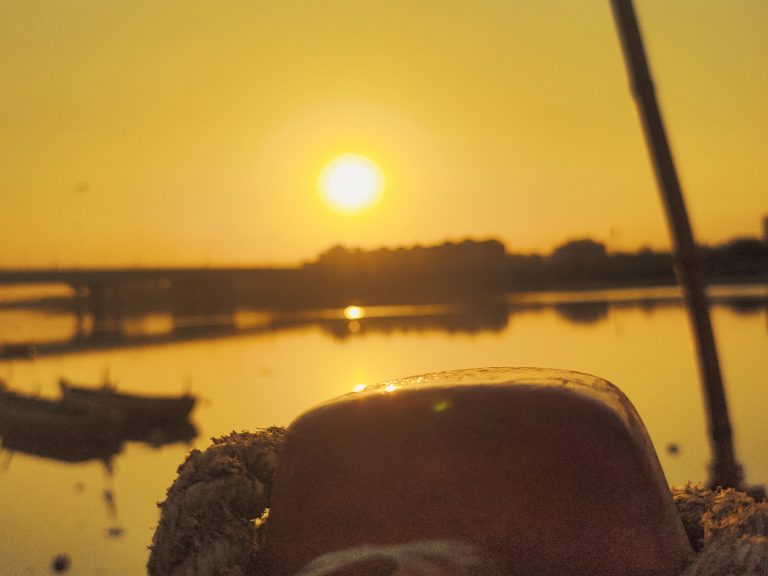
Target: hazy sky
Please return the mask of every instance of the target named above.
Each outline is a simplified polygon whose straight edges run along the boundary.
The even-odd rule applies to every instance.
[[[432,243],[471,236],[500,238],[512,249],[546,251],[565,239],[587,235],[606,241],[611,248],[668,247],[666,227],[607,0],[108,0],[4,0],[0,5],[0,266],[291,263],[312,258],[333,243],[366,247]],[[636,0],[637,7],[694,228],[700,241],[716,242],[740,235],[759,235],[761,218],[768,212],[768,2],[764,0]],[[388,184],[379,205],[362,215],[343,215],[327,210],[315,185],[324,165],[342,153],[364,154],[379,165]]]

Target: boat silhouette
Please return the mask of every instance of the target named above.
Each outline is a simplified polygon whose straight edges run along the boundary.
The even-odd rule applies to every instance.
[[[157,397],[118,393],[112,385],[95,388],[79,387],[61,378],[60,385],[62,393],[60,398],[50,399],[12,391],[0,380],[0,439],[3,450],[10,453],[18,452],[69,463],[77,463],[100,459],[111,470],[111,459],[121,452],[124,442],[129,441],[144,443],[156,447],[181,442],[190,443],[197,435],[197,429],[189,419],[189,415],[196,402],[196,398],[187,394],[176,397]]]
[[[3,385],[0,389],[0,434],[3,449],[10,452],[21,452],[32,455],[72,463],[101,459],[109,468],[112,457],[121,451],[124,439],[121,421],[117,415],[99,412],[63,402],[9,391]]]

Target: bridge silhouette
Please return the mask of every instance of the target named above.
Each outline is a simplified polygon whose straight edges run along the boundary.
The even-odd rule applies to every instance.
[[[281,332],[317,328],[336,339],[352,338],[369,333],[389,333],[399,331],[440,331],[470,333],[503,330],[507,325],[510,308],[506,302],[495,302],[471,307],[459,305],[408,307],[374,307],[371,315],[359,320],[351,320],[345,316],[345,309],[301,310],[273,310],[255,314],[256,319],[248,319],[249,313],[245,310],[245,322],[239,314],[190,318],[186,317],[171,318],[172,322],[159,332],[125,330],[127,323],[121,322],[111,331],[83,330],[64,338],[5,344],[0,341],[0,360],[31,360],[42,357],[100,352],[109,350],[158,346],[194,341],[251,336],[266,336]]]
[[[74,336],[61,340],[15,344],[0,342],[0,359],[93,352],[108,349],[159,345],[182,341],[267,333],[317,325],[339,339],[355,334],[340,309],[349,304],[372,304],[347,279],[333,271],[304,266],[295,268],[139,268],[0,270],[0,285],[63,285],[72,288],[72,297],[47,302],[75,316],[76,322]],[[467,310],[452,310],[429,316],[367,318],[362,324],[364,330],[431,329],[470,331],[501,329],[507,322],[507,305],[493,302],[474,308],[467,317]],[[169,325],[162,333],[136,333],[127,328],[132,320],[154,314],[160,314]],[[276,315],[266,324],[243,326],[238,313],[249,310],[270,310]],[[390,291],[393,281],[382,284],[387,292],[379,304],[418,304],[423,295],[406,294],[399,302]],[[322,310],[335,308],[338,314],[323,315]],[[399,280],[408,286],[407,276]]]
[[[84,332],[85,319],[90,318],[90,333],[105,336],[117,333],[124,317],[156,312],[170,312],[173,317],[208,316],[233,316],[237,309],[244,306],[253,307],[279,306],[300,300],[300,290],[303,285],[301,268],[261,268],[227,267],[223,268],[167,268],[41,269],[7,270],[0,271],[0,286],[23,285],[63,285],[72,288],[72,309],[78,320],[78,332]]]
[[[177,342],[275,333],[315,326],[337,338],[354,337],[361,333],[421,330],[472,332],[504,330],[510,314],[551,307],[566,320],[582,324],[599,322],[608,316],[608,302],[592,299],[580,300],[572,295],[563,301],[487,294],[472,299],[434,300],[407,300],[378,302],[355,296],[341,277],[305,268],[204,268],[200,269],[154,268],[150,269],[99,269],[17,270],[0,272],[0,285],[60,284],[71,287],[73,297],[3,306],[55,309],[74,315],[76,322],[74,334],[64,339],[28,342],[0,341],[0,360],[19,359],[169,344]],[[768,295],[763,291],[737,296],[713,296],[713,302],[748,311],[768,310]],[[653,307],[679,304],[680,296],[675,291],[648,299],[641,290],[636,294],[631,291],[609,305]],[[350,320],[344,317],[343,307],[351,303],[365,305],[369,312],[363,320]],[[162,330],[147,329],[143,323],[148,320],[162,325]],[[257,311],[257,322],[247,318]]]
[[[0,285],[27,284],[65,284],[73,287],[127,283],[139,281],[181,281],[213,279],[220,281],[253,281],[289,271],[297,271],[297,268],[209,267],[199,268],[159,267],[157,268],[108,268],[14,269],[0,270]]]

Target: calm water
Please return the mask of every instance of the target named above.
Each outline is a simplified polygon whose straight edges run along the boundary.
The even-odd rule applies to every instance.
[[[240,314],[238,321],[245,333],[210,339],[203,337],[158,345],[44,356],[31,361],[0,362],[0,375],[16,390],[54,397],[59,376],[96,385],[106,369],[121,389],[143,393],[181,393],[190,379],[193,392],[202,398],[192,417],[200,432],[192,446],[203,449],[210,437],[277,424],[283,426],[311,405],[349,391],[355,386],[423,372],[479,366],[544,366],[570,369],[600,375],[621,387],[638,409],[652,437],[670,483],[705,479],[709,455],[693,350],[685,314],[671,288],[580,293],[551,293],[526,296],[513,304],[466,311],[434,307],[369,309],[365,318],[347,321],[340,310],[270,319],[262,314]],[[144,573],[148,546],[159,515],[155,503],[161,500],[191,445],[177,444],[157,449],[129,442],[115,460],[112,477],[99,462],[66,464],[18,453],[0,455],[0,574],[49,574],[52,557],[65,552],[72,560],[71,574],[134,575]],[[768,286],[717,287],[713,320],[729,397],[739,456],[752,483],[768,482],[768,452],[764,448],[768,407]],[[75,331],[75,319],[69,315],[17,310],[0,310],[0,342],[68,339]],[[132,321],[128,333],[162,333],[170,328],[171,320],[161,315]],[[105,489],[114,493],[114,511],[104,500]],[[671,443],[678,446],[677,454],[667,450]]]

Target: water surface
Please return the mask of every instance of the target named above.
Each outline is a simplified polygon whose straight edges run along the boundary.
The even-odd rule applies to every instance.
[[[425,372],[484,366],[539,366],[569,369],[598,375],[620,386],[636,406],[651,435],[670,484],[705,479],[709,454],[694,354],[687,320],[674,288],[518,295],[505,303],[464,309],[459,307],[381,308],[366,310],[365,317],[350,319],[340,310],[278,316],[263,313],[240,313],[237,328],[244,331],[209,338],[204,331],[184,340],[166,339],[163,344],[100,349],[77,353],[44,355],[32,361],[0,361],[0,375],[16,390],[56,397],[58,377],[97,385],[106,369],[121,389],[146,394],[180,394],[188,385],[201,399],[192,417],[200,433],[190,446],[178,444],[158,448],[130,442],[115,459],[111,477],[101,462],[66,464],[20,453],[0,455],[0,564],[4,574],[49,574],[53,557],[64,552],[72,558],[71,574],[142,574],[158,513],[157,506],[189,449],[207,447],[212,436],[273,425],[285,425],[306,408],[362,385]],[[768,455],[764,448],[768,402],[768,286],[714,288],[713,320],[731,407],[738,454],[752,483],[768,481]],[[65,340],[76,334],[76,320],[71,314],[20,310],[0,310],[0,342]],[[131,321],[126,329],[129,334],[165,334],[172,323],[160,315]],[[114,495],[114,510],[104,498],[105,489]]]

